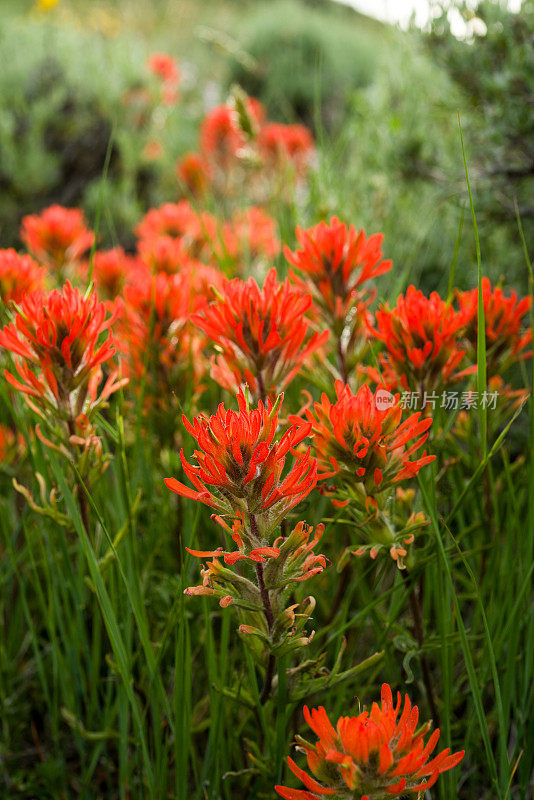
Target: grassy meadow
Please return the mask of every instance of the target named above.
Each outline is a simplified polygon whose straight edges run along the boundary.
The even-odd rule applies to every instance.
[[[486,31],[460,43],[441,14],[428,32],[396,30],[333,2],[146,0],[4,2],[0,6],[0,594],[0,798],[7,800],[319,800],[408,800],[529,800],[534,790],[533,674],[534,425],[532,339],[532,121],[527,112],[533,78],[528,56],[529,31],[534,30],[532,3],[515,14],[488,0],[476,12]]]

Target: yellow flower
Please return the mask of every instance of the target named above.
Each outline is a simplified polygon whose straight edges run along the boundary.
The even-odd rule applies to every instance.
[[[46,11],[50,11],[58,4],[59,0],[37,0],[37,6],[39,10]]]

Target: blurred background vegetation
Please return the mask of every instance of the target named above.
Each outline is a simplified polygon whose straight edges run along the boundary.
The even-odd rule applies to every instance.
[[[487,275],[522,288],[526,285],[523,253],[517,231],[516,202],[530,247],[533,243],[533,124],[534,68],[530,50],[534,32],[534,3],[524,1],[520,13],[512,13],[495,0],[483,0],[475,11],[455,2],[434,2],[434,19],[429,31],[401,31],[330,0],[113,0],[42,2],[42,7],[30,0],[1,0],[0,15],[0,246],[18,245],[19,218],[53,203],[83,206],[91,222],[103,198],[102,244],[132,246],[132,228],[148,207],[177,198],[176,160],[197,147],[199,122],[207,109],[224,100],[235,82],[266,104],[270,117],[287,122],[302,121],[313,129],[318,145],[318,161],[308,202],[290,222],[309,225],[333,213],[370,231],[384,230],[386,254],[394,259],[394,289],[413,281],[423,289],[444,289],[467,196],[457,116],[460,110]],[[136,98],[153,80],[145,66],[148,54],[163,50],[178,59],[182,73],[179,104],[164,108],[136,109]],[[474,285],[476,269],[470,214],[465,214],[456,281],[463,286]],[[453,4],[472,23],[473,36],[463,41],[452,36],[449,20]],[[105,184],[101,180],[109,144],[109,168]],[[149,147],[156,140],[161,151],[155,159]]]

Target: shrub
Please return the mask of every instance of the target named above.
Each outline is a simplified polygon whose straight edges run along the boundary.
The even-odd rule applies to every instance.
[[[321,123],[330,130],[338,128],[342,122],[351,90],[369,84],[377,62],[373,39],[364,23],[358,24],[352,21],[349,26],[341,16],[318,9],[311,9],[294,0],[264,4],[247,18],[242,32],[242,46],[256,62],[255,68],[249,68],[235,58],[230,65],[230,82],[237,82],[250,94],[259,98],[267,107],[273,117],[291,121],[298,118],[310,127],[316,123],[314,110],[319,108]]]
[[[129,239],[131,229],[146,206],[159,200],[163,175],[179,147],[184,148],[177,130],[181,122],[175,108],[160,107],[153,101],[157,79],[151,76],[146,66],[147,51],[142,43],[133,39],[107,39],[95,33],[59,28],[46,21],[40,24],[25,18],[23,22],[15,19],[3,19],[0,40],[0,54],[3,66],[0,76],[0,246],[18,245],[17,233],[21,216],[54,203],[68,206],[83,205],[90,218],[95,216],[102,174],[111,135],[114,130],[106,189],[106,215],[102,222],[102,233],[106,244]],[[145,147],[157,135],[164,145],[161,157],[152,160]],[[173,129],[173,136],[167,136],[169,124]],[[174,143],[173,154],[166,137]],[[159,119],[154,122],[156,109]]]

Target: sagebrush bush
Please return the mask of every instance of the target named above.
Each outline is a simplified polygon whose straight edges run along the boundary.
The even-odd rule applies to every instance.
[[[246,18],[240,38],[243,49],[255,60],[255,66],[248,68],[236,60],[230,65],[230,82],[237,82],[250,94],[259,98],[267,107],[274,117],[287,121],[300,120],[312,127],[319,122],[330,130],[338,130],[343,122],[351,92],[370,83],[377,67],[377,54],[373,44],[374,36],[369,36],[369,25],[358,25],[351,19],[349,25],[331,12],[314,9],[300,2],[282,0],[282,2],[262,4]],[[314,118],[317,109],[318,119]]]
[[[167,177],[172,171],[172,158],[188,147],[187,123],[182,108],[179,116],[174,108],[148,108],[145,120],[135,107],[138,97],[152,88],[154,81],[146,66],[148,50],[141,40],[121,38],[107,39],[95,32],[63,28],[47,21],[43,24],[29,19],[3,19],[0,34],[0,52],[3,65],[0,78],[0,245],[7,246],[17,244],[17,231],[22,215],[51,204],[83,205],[90,216],[95,214],[107,150],[113,132],[106,191],[106,216],[102,225],[103,239],[109,243],[131,239],[131,228],[147,206],[161,199]],[[148,158],[145,149],[155,134],[166,143],[158,160]]]

